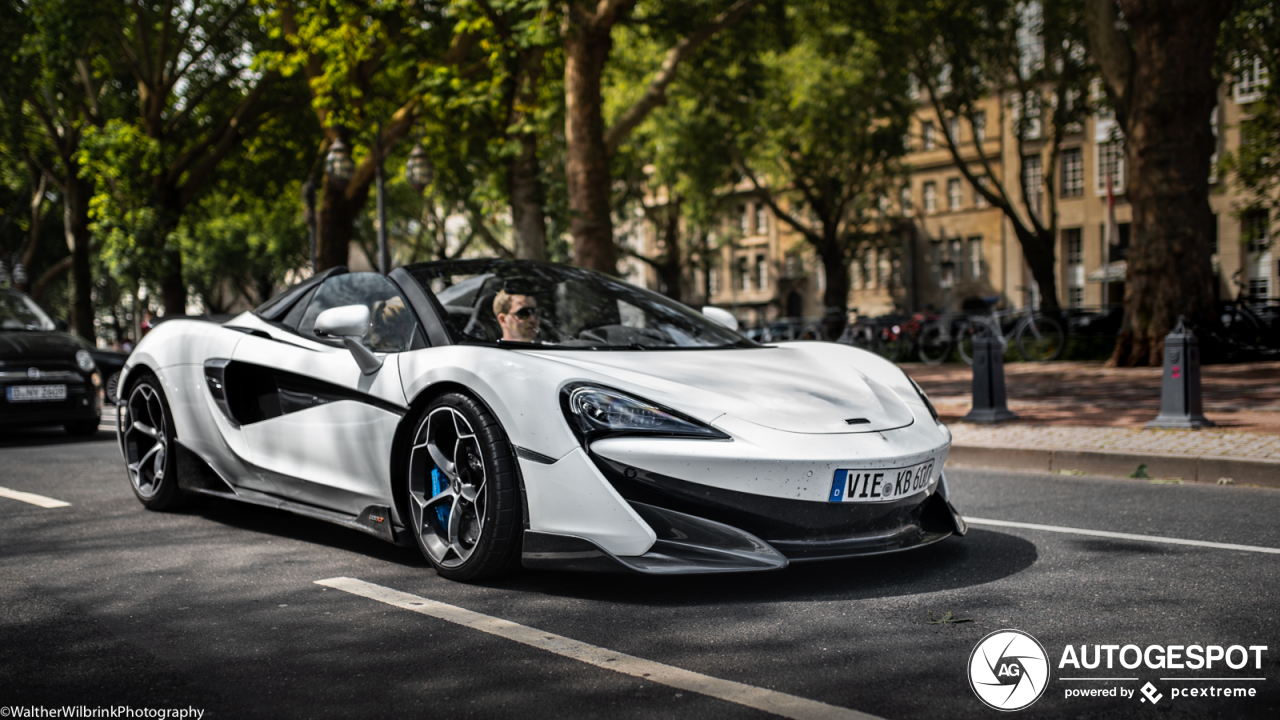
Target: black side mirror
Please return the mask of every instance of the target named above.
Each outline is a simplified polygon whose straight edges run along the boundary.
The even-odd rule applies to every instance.
[[[64,320],[56,320],[55,325],[56,329],[61,332],[69,332],[69,324]]]

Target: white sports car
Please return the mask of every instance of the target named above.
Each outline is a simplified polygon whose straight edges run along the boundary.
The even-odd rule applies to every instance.
[[[791,562],[901,551],[965,533],[965,523],[948,500],[943,465],[952,438],[922,391],[899,368],[873,354],[838,344],[806,342],[759,345],[741,336],[725,312],[702,314],[652,292],[577,267],[522,261],[470,260],[415,264],[384,275],[331,269],[222,324],[178,319],[159,324],[131,354],[120,383],[119,441],[134,492],[146,507],[162,511],[202,494],[265,505],[332,522],[404,545],[416,544],[441,575],[465,581],[488,577],[516,567],[671,574],[772,570]]]

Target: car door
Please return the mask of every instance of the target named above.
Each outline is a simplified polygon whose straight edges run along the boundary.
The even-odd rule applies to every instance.
[[[369,506],[390,504],[390,452],[395,430],[407,409],[395,354],[422,342],[418,324],[396,286],[377,273],[348,273],[326,279],[312,294],[294,320],[253,331],[237,345],[224,375],[229,397],[234,399],[252,462],[289,499],[354,515]],[[361,304],[371,309],[371,328],[362,340],[383,362],[377,370],[367,374],[360,369],[350,351],[337,340],[315,335],[315,318],[326,309]]]

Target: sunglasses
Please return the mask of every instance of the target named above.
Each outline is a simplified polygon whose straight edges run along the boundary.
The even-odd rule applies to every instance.
[[[538,308],[534,307],[523,307],[512,314],[518,319],[525,320],[535,316],[539,313]]]

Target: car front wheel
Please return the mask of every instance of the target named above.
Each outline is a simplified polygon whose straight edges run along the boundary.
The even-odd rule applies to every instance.
[[[522,529],[516,460],[513,448],[500,425],[486,407],[464,394],[450,393],[433,400],[417,419],[409,461],[408,493],[411,530],[420,550],[441,576],[460,581],[476,581],[501,575],[515,568],[519,560]]]
[[[127,402],[120,412],[119,425],[128,473],[134,493],[142,504],[149,509],[159,511],[175,509],[185,503],[187,496],[178,486],[172,416],[159,380],[151,373],[143,373],[128,389]]]

